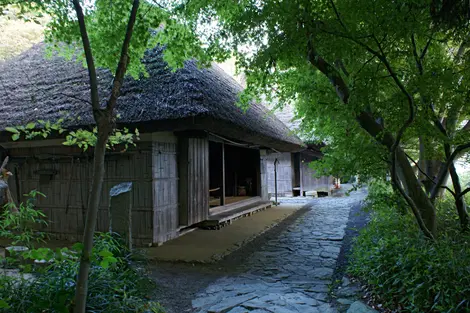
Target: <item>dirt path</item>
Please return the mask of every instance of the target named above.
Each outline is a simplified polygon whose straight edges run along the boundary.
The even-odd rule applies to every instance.
[[[198,312],[226,312],[235,313],[254,312],[259,313],[336,312],[327,301],[328,285],[332,283],[334,271],[340,252],[351,208],[364,198],[364,193],[358,192],[349,197],[337,198],[319,198],[294,214],[275,227],[218,263],[209,265],[193,264],[178,264],[160,263],[152,268],[154,277],[159,285],[156,297],[166,308],[169,313]]]

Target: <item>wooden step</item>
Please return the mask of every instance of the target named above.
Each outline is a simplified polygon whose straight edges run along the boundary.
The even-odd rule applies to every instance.
[[[219,229],[224,226],[229,225],[234,221],[238,219],[243,217],[250,216],[255,213],[269,208],[272,206],[272,202],[260,201],[256,203],[228,211],[226,211],[216,214],[211,215],[206,221],[201,222],[198,226],[205,229]]]

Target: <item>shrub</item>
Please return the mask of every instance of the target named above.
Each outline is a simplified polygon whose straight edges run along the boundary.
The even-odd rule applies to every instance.
[[[153,281],[147,277],[144,264],[127,250],[126,246],[116,237],[106,233],[96,235],[92,258],[92,265],[90,273],[87,303],[87,312],[108,313],[134,312],[138,313],[151,312],[164,312],[158,303],[148,300],[149,294],[155,287]],[[73,302],[75,291],[75,282],[79,266],[78,259],[82,246],[78,244],[71,249],[64,248],[54,251],[44,248],[29,251],[22,257],[31,259],[44,258],[48,260],[53,257],[53,263],[47,267],[32,270],[34,277],[29,279],[14,277],[0,276],[0,312],[34,312],[55,313],[72,312]]]
[[[34,243],[43,242],[46,236],[45,233],[37,231],[38,228],[43,225],[47,225],[46,217],[43,212],[34,208],[34,204],[38,196],[46,197],[45,195],[33,189],[32,191],[24,195],[27,199],[27,201],[21,203],[17,209],[13,203],[5,205],[4,211],[0,216],[0,237],[10,239],[13,245],[22,245],[32,249]]]
[[[16,257],[11,257],[3,261],[4,265],[19,267],[25,272],[30,272],[34,275],[20,275],[8,276],[4,274],[0,274],[0,312],[43,313],[63,313],[72,311],[75,291],[75,283],[79,268],[79,257],[83,248],[80,243],[75,245],[70,249],[64,248],[54,251],[48,248],[34,248],[34,242],[41,242],[45,237],[45,233],[36,231],[41,225],[46,224],[45,216],[41,211],[34,208],[34,202],[37,196],[46,196],[35,190],[26,195],[27,201],[21,204],[17,210],[7,206],[5,211],[0,215],[0,236],[11,239],[13,244],[19,244],[26,245],[29,249]],[[119,313],[126,312],[145,313],[150,312],[159,313],[164,311],[158,303],[147,300],[149,292],[154,289],[154,282],[146,277],[144,259],[137,254],[131,252],[117,234],[103,233],[96,233],[95,242],[91,257],[92,264],[88,284],[87,311],[97,313]],[[33,266],[34,260],[43,260],[46,267]]]
[[[397,210],[395,202],[386,198],[393,199],[391,188],[384,186],[372,186],[368,203],[373,209],[371,220],[367,227],[363,229],[354,243],[349,272],[371,286],[372,292],[384,306],[392,308],[399,308],[401,312],[421,313],[426,312],[470,312],[470,234],[460,232],[455,210],[451,199],[446,199],[438,205],[438,219],[440,223],[440,234],[434,243],[424,238],[419,230],[411,214],[404,214]]]

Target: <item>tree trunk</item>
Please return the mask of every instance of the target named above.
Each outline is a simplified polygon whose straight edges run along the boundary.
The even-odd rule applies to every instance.
[[[463,196],[459,198],[459,195],[462,191],[461,185],[459,179],[459,177],[456,171],[455,166],[453,163],[450,167],[450,173],[456,195],[455,200],[456,208],[458,213],[461,226],[464,231],[468,229],[469,225],[469,218],[468,214],[465,200]]]
[[[86,302],[88,287],[88,276],[90,268],[94,234],[96,226],[98,212],[105,171],[105,158],[106,146],[109,135],[109,130],[102,129],[98,123],[98,139],[94,150],[93,177],[90,196],[86,218],[86,222],[84,232],[83,245],[83,249],[80,262],[80,267],[77,280],[75,300],[75,307],[74,312],[79,313],[85,312],[86,308]]]
[[[98,94],[98,86],[96,72],[90,44],[86,27],[84,15],[79,0],[73,0],[73,4],[76,12],[88,69],[91,93],[91,102],[93,111],[93,115],[98,129],[97,141],[94,152],[93,180],[91,190],[84,232],[83,247],[75,295],[75,313],[85,313],[88,288],[88,275],[90,269],[94,235],[99,207],[104,176],[106,145],[110,134],[114,128],[114,110],[123,82],[129,60],[128,52],[140,2],[139,0],[134,0],[130,14],[125,36],[123,41],[121,53],[113,82],[111,93],[106,105],[106,109],[101,109]]]
[[[445,194],[446,190],[445,188],[438,188],[437,191],[436,197],[438,198],[442,198]],[[442,186],[447,186],[449,178],[449,172],[448,170],[444,170],[446,171],[444,175],[444,180],[443,178]],[[446,163],[442,163],[441,166],[442,166]],[[432,199],[430,200],[434,201],[434,199]],[[436,177],[439,177],[439,173],[438,176]],[[440,169],[439,172],[440,174]]]
[[[412,168],[404,151],[399,147],[397,149],[397,163],[398,169],[402,174],[402,182],[406,189],[409,196],[415,203],[423,220],[424,224],[431,234],[435,236],[437,232],[436,211],[434,206],[427,195],[424,191],[422,185],[416,177]]]
[[[425,173],[420,172],[418,169],[417,174],[417,175],[419,179],[423,184],[425,188],[427,193],[431,192],[433,182],[429,180],[427,176],[423,173],[428,174],[428,165],[429,161],[426,156],[426,149],[424,141],[422,137],[419,137],[419,159],[418,164],[419,168]]]
[[[355,117],[360,126],[378,142],[386,147],[392,152],[392,158],[395,153],[398,176],[402,176],[402,183],[408,199],[414,202],[415,206],[419,211],[415,215],[420,226],[424,233],[429,237],[434,237],[437,231],[436,216],[435,207],[423,189],[423,187],[415,175],[413,169],[408,160],[406,155],[400,146],[395,146],[396,138],[389,132],[385,131],[381,124],[376,123],[376,118],[369,112],[363,111],[358,113]],[[350,94],[348,86],[338,71],[315,51],[312,41],[309,40],[307,47],[307,55],[308,61],[328,78],[332,86],[334,87],[339,98],[345,105],[349,104],[349,98]],[[396,151],[393,151],[395,147]]]

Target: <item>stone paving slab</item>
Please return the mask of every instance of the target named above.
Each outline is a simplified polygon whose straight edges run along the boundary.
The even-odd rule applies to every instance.
[[[316,199],[311,203],[309,211],[298,219],[276,238],[269,241],[243,263],[239,265],[242,274],[224,277],[216,281],[198,294],[192,303],[194,312],[201,313],[312,313],[334,313],[338,312],[327,301],[328,285],[332,283],[332,276],[341,247],[350,210],[352,206],[363,199],[364,193],[357,192],[348,197],[336,198],[325,197]]]

